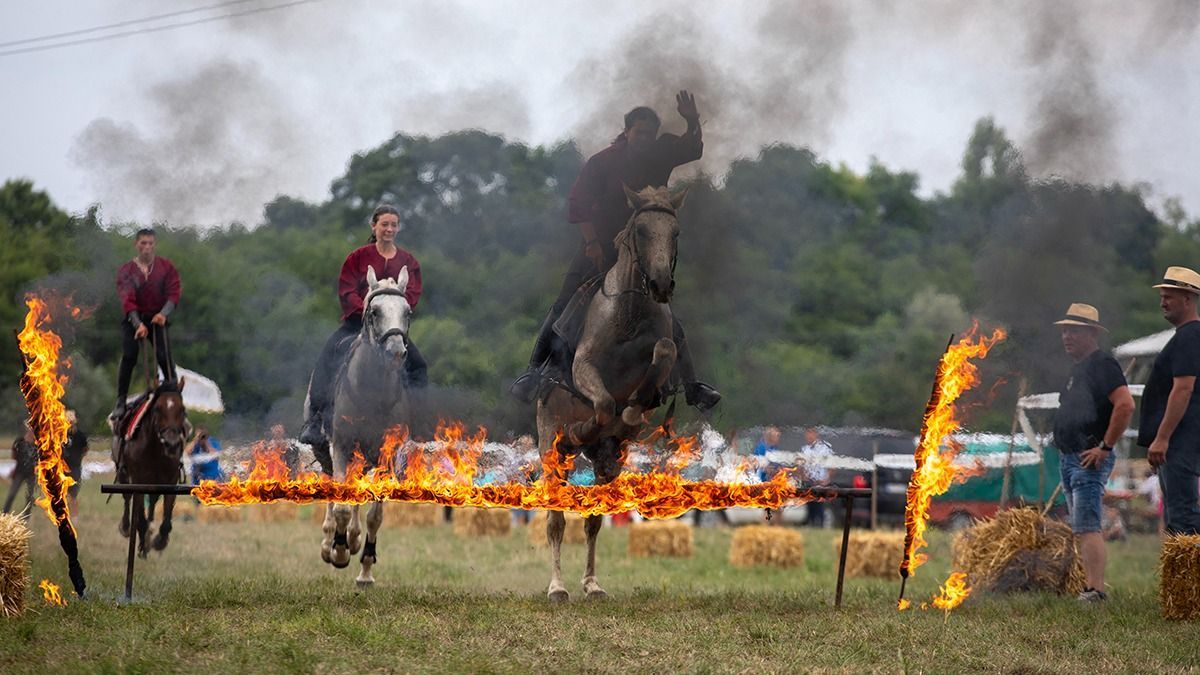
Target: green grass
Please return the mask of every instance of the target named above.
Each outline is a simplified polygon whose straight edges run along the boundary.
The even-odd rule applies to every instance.
[[[1143,535],[1109,547],[1110,602],[1101,607],[1081,606],[1072,598],[1035,594],[1008,597],[976,596],[947,617],[939,611],[896,612],[897,582],[848,579],[842,611],[833,609],[835,574],[831,531],[805,530],[806,565],[798,570],[736,569],[727,564],[731,530],[710,527],[696,531],[695,556],[688,559],[632,559],[626,555],[626,530],[605,528],[598,551],[600,580],[611,596],[606,602],[582,601],[583,547],[564,546],[564,573],[573,597],[569,605],[551,606],[544,597],[549,571],[548,552],[530,545],[523,530],[502,538],[470,541],[457,538],[448,527],[381,531],[376,587],[361,593],[352,584],[358,562],[339,572],[319,561],[319,527],[307,519],[281,524],[177,522],[169,550],[138,561],[134,604],[122,607],[125,543],[116,533],[119,501],[104,505],[95,480],[86,484],[78,526],[90,597],[59,609],[43,604],[35,582],[48,577],[66,588],[65,561],[46,516],[35,513],[30,608],[21,618],[0,620],[0,672],[231,672],[618,671],[1059,672],[1174,672],[1200,669],[1200,625],[1163,621],[1155,599],[1158,538]],[[909,583],[908,598],[927,601],[948,571],[948,536],[934,531],[930,561]]]

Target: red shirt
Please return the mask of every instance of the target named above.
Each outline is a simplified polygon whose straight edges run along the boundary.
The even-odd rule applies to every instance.
[[[674,168],[700,158],[703,151],[703,141],[698,133],[681,135],[661,134],[643,156],[634,156],[628,150],[628,144],[623,133],[610,146],[594,155],[586,162],[570,193],[568,201],[568,221],[572,223],[592,222],[602,246],[611,251],[613,238],[623,229],[632,213],[622,187],[622,183],[635,191],[651,186],[666,186]]]
[[[363,301],[368,291],[367,272],[368,266],[373,267],[378,279],[390,278],[395,279],[403,267],[408,266],[409,281],[404,294],[410,307],[416,308],[422,289],[420,265],[413,255],[400,247],[391,259],[385,259],[378,252],[374,244],[368,244],[350,253],[343,264],[339,279],[338,295],[343,311],[342,320],[361,314],[363,310]]]
[[[181,284],[178,272],[172,263],[164,257],[156,256],[152,264],[148,275],[144,274],[135,260],[128,261],[118,269],[116,281],[117,290],[122,303],[122,314],[127,316],[130,311],[137,311],[145,320],[160,312],[168,301],[178,305],[181,295]]]

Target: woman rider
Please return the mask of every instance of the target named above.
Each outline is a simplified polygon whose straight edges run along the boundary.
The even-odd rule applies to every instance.
[[[338,295],[342,310],[342,323],[327,341],[320,354],[310,382],[308,407],[305,423],[300,435],[300,441],[315,447],[325,443],[332,401],[333,383],[353,341],[361,333],[364,300],[368,290],[367,269],[373,267],[378,278],[395,278],[406,265],[410,279],[404,293],[408,304],[415,309],[422,291],[420,264],[411,253],[396,245],[395,238],[400,228],[398,211],[394,206],[384,204],[375,209],[370,220],[372,233],[367,244],[351,252],[342,266],[338,284]],[[427,384],[426,363],[410,339],[404,368],[408,386],[422,387]]]

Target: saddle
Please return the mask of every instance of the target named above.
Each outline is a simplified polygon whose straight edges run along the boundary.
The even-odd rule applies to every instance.
[[[582,398],[574,387],[572,373],[574,357],[584,329],[588,308],[592,299],[603,284],[604,275],[598,274],[583,282],[573,295],[553,326],[553,338],[551,348],[551,356],[543,371],[545,382],[551,385],[543,388],[539,396],[544,399],[556,385],[562,385],[571,393]]]
[[[142,393],[127,406],[125,412],[115,425],[114,434],[126,441],[130,440],[136,433],[147,412],[150,408],[154,399],[154,391]]]

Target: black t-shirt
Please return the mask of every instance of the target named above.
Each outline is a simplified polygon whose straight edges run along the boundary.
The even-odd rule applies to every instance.
[[[75,430],[68,432],[68,436],[62,451],[63,458],[73,475],[82,467],[83,456],[88,445],[86,434],[76,428]]]
[[[1113,409],[1109,396],[1116,389],[1127,384],[1126,380],[1118,363],[1111,355],[1098,349],[1074,366],[1065,387],[1060,393],[1059,407],[1054,418],[1054,444],[1063,453],[1076,453],[1096,446],[1102,441],[1109,424]]]
[[[1143,393],[1138,442],[1140,446],[1149,447],[1155,438],[1164,415],[1175,377],[1200,376],[1200,321],[1192,321],[1177,328],[1176,332],[1157,357]],[[1194,446],[1200,443],[1200,398],[1195,391],[1191,397],[1187,408],[1172,437],[1169,448]]]

